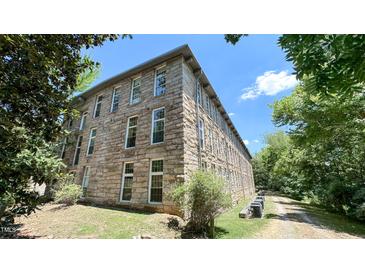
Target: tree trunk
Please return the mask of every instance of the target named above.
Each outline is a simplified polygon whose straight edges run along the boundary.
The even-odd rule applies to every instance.
[[[210,229],[209,234],[210,238],[214,239],[215,235],[214,223],[214,219],[213,217],[210,221],[209,231]]]

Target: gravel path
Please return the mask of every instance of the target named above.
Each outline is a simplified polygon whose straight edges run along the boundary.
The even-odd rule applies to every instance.
[[[272,200],[275,206],[275,214],[270,215],[270,224],[254,238],[269,239],[339,239],[343,238],[348,239],[358,238],[358,237],[345,233],[333,231],[320,224],[313,218],[302,208],[299,206],[292,200],[288,198],[276,196],[268,196],[268,199]]]

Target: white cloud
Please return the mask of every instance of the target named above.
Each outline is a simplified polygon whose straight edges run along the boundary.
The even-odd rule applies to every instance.
[[[247,88],[243,89],[243,93],[240,97],[240,100],[244,100],[253,99],[261,95],[265,95],[272,96],[296,86],[297,82],[295,75],[288,74],[288,71],[282,71],[277,73],[274,71],[268,71],[261,75],[256,78],[255,84]]]
[[[230,116],[234,116],[236,114],[232,112],[231,112],[227,114]]]
[[[259,143],[259,140],[256,139],[252,141],[255,143]]]
[[[249,143],[249,140],[244,139],[243,141],[245,145],[249,145],[250,141]]]

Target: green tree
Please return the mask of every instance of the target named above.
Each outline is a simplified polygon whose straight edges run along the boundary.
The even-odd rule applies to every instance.
[[[305,79],[291,95],[279,101],[274,104],[273,121],[278,126],[286,125],[290,126],[289,135],[294,147],[301,151],[300,158],[298,164],[300,176],[305,179],[302,183],[307,194],[311,194],[322,204],[331,209],[359,217],[358,212],[365,201],[365,189],[364,185],[365,177],[365,124],[364,120],[365,106],[365,96],[363,92],[356,93],[352,96],[344,97],[340,95],[334,95],[324,100],[308,91],[310,85]]]
[[[276,190],[280,190],[280,180],[275,176],[273,176],[273,171],[275,167],[277,162],[290,145],[290,141],[288,136],[282,131],[278,131],[275,133],[265,135],[265,142],[266,146],[259,152],[255,155],[252,162],[254,173],[254,178],[256,187],[264,189]]]
[[[54,153],[56,149],[55,144],[65,133],[62,127],[62,122],[77,115],[72,106],[72,94],[85,82],[82,78],[93,73],[99,65],[90,59],[82,56],[81,50],[102,45],[107,40],[113,41],[119,37],[116,35],[0,35],[0,188],[0,220],[12,221],[14,216],[32,213],[39,203],[39,196],[28,186],[32,182],[52,184],[60,174],[63,167],[62,163]]]

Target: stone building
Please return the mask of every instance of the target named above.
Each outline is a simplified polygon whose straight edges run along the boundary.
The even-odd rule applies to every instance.
[[[134,208],[171,213],[176,213],[176,208],[169,198],[169,193],[176,182],[186,182],[193,171],[199,168],[212,170],[224,178],[234,201],[254,193],[254,186],[250,154],[221,103],[217,95],[187,44],[175,49],[115,76],[97,85],[76,98],[76,104],[81,116],[78,121],[69,121],[68,126],[73,133],[64,144],[61,154],[70,171],[74,173],[76,182],[82,185],[84,199],[97,203],[119,205]]]

